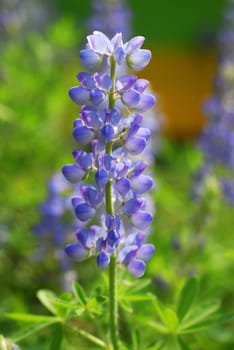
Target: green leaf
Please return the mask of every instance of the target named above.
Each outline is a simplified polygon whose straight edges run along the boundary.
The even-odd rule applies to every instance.
[[[54,322],[59,321],[58,318],[51,316],[35,315],[31,314],[15,313],[7,313],[5,316],[10,319],[16,320],[17,321],[33,323],[38,323],[45,322],[49,321],[49,322],[54,320]]]
[[[132,334],[132,338],[133,350],[141,350],[141,342],[139,329],[134,329],[136,330],[133,330]]]
[[[198,290],[198,283],[196,279],[194,278],[190,278],[184,286],[180,294],[177,306],[177,312],[179,320],[182,321],[185,316],[191,307],[195,300],[197,296]]]
[[[82,287],[75,281],[72,286],[73,291],[77,300],[78,302],[79,300],[82,304],[86,304],[87,302],[86,294],[85,293]]]
[[[146,294],[147,295],[141,295],[137,294],[139,295],[125,295],[121,296],[122,301],[123,300],[135,302],[145,301],[152,300],[152,297],[151,296]]]
[[[170,333],[170,332],[169,328],[162,324],[154,321],[151,321],[147,324],[151,327],[155,329],[158,333],[162,334],[166,334]]]
[[[192,309],[186,316],[182,322],[180,326],[181,329],[189,328],[190,326],[195,324],[204,320],[209,316],[217,311],[220,307],[220,300],[216,299],[210,299],[193,308]]]
[[[61,348],[63,340],[63,325],[61,324],[57,324],[52,328],[54,328],[52,332],[52,339],[50,345],[50,350],[59,350]]]
[[[152,302],[157,315],[158,315],[158,316],[164,324],[167,324],[166,316],[164,311],[165,307],[162,303],[159,302],[158,298],[154,295],[152,293],[151,297],[152,295]]]
[[[13,341],[17,343],[18,342],[39,331],[42,329],[47,327],[57,322],[58,322],[58,320],[54,318],[50,321],[48,321],[37,323],[35,323],[29,326],[22,329],[16,333],[12,335],[11,334],[11,339],[13,339]]]
[[[215,326],[219,324],[227,322],[233,319],[234,319],[234,313],[224,313],[222,314],[217,314],[212,317],[210,317],[200,322],[192,324],[188,327],[179,331],[181,332],[179,333],[183,334],[197,332],[210,327]]]
[[[119,300],[119,303],[122,308],[123,309],[127,312],[129,313],[133,313],[133,309],[130,303],[124,300]]]
[[[58,314],[58,313],[53,303],[53,302],[57,297],[52,291],[48,290],[40,290],[37,292],[37,296],[41,303],[52,313],[56,315]]]
[[[124,290],[124,294],[125,293],[129,295],[130,295],[134,294],[147,287],[151,282],[151,280],[149,279],[144,279],[140,280],[136,280],[133,284],[129,286],[128,284],[127,288]]]
[[[175,312],[171,308],[167,307],[164,312],[165,318],[165,323],[168,327],[170,329],[171,333],[176,333],[178,329],[179,323],[178,317],[177,316]]]

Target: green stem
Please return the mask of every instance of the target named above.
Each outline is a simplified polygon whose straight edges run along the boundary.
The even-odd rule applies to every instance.
[[[110,331],[111,340],[113,347],[114,350],[119,350],[119,346],[118,337],[119,339],[118,330],[118,314],[117,293],[117,271],[116,256],[112,255],[111,258],[109,269],[109,303]]]
[[[114,350],[119,350],[118,331],[118,312],[117,289],[117,265],[116,256],[117,255],[113,254],[110,259],[109,272],[109,318],[110,336],[112,345]],[[106,185],[105,193],[106,205],[106,212],[113,216],[115,215],[113,203],[112,188],[112,181],[113,180],[109,179]],[[109,109],[114,108],[115,102],[114,96],[115,90],[115,75],[116,63],[113,57],[111,57],[111,70],[110,74],[112,82],[112,85],[109,96]],[[108,142],[106,146],[105,150],[107,154],[112,155],[112,142]]]
[[[69,324],[68,328],[77,333],[87,340],[88,340],[98,346],[106,349],[106,345],[105,342],[89,333],[85,331],[70,325]]]

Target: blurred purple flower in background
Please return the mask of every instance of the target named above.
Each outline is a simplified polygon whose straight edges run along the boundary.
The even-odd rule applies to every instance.
[[[115,33],[122,32],[123,37],[126,41],[131,34],[131,24],[132,16],[129,8],[127,5],[126,1],[122,0],[101,0],[97,1],[93,0],[91,2],[91,8],[92,14],[90,18],[87,23],[88,31],[98,30],[104,32],[108,37],[112,37]]]
[[[194,198],[200,198],[203,194],[205,185],[210,176],[216,176],[219,182],[220,189],[226,201],[230,205],[234,205],[233,195],[234,191],[234,45],[234,0],[229,0],[227,8],[224,15],[224,23],[223,28],[218,37],[219,55],[218,70],[215,78],[214,91],[213,96],[204,104],[204,111],[207,116],[207,122],[203,130],[200,138],[198,144],[203,153],[204,163],[195,176],[195,182],[193,192]]]
[[[33,259],[35,262],[53,258],[55,262],[58,262],[60,268],[65,273],[61,276],[63,288],[67,289],[64,283],[69,275],[74,274],[69,261],[64,252],[64,246],[69,239],[69,233],[71,237],[72,230],[77,226],[77,221],[71,211],[70,204],[70,196],[73,190],[74,190],[68,181],[63,177],[61,173],[54,173],[48,182],[48,193],[46,201],[41,204],[39,208],[40,214],[40,222],[33,229],[34,234],[38,237],[38,241],[37,241]]]

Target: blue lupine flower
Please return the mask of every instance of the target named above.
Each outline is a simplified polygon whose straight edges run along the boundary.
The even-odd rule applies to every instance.
[[[115,68],[126,63],[132,67],[136,66],[137,70],[142,69],[148,62],[151,56],[148,50],[141,49],[144,37],[136,37],[123,44],[121,33],[117,33],[111,40],[102,33],[96,31],[87,37],[88,43],[85,50],[88,56],[82,51],[82,63],[91,69],[89,55],[98,54],[98,59],[95,63],[96,68],[100,66],[101,60],[106,60],[106,71],[90,73],[83,72],[77,75],[80,85],[70,89],[69,95],[74,102],[81,105],[80,118],[75,121],[73,134],[76,140],[84,148],[73,152],[76,165],[65,165],[62,170],[64,175],[70,182],[77,183],[79,195],[72,198],[72,202],[76,216],[84,225],[83,229],[78,228],[76,235],[77,242],[66,246],[65,251],[72,258],[77,261],[81,261],[92,255],[96,256],[97,265],[102,269],[108,266],[111,254],[116,254],[119,262],[127,266],[129,272],[136,277],[141,277],[145,271],[145,262],[150,259],[154,251],[154,246],[145,242],[153,217],[149,208],[149,201],[141,196],[153,187],[153,181],[151,176],[142,174],[147,167],[147,163],[134,158],[144,151],[150,138],[150,130],[142,126],[143,116],[140,112],[150,109],[155,104],[155,97],[145,91],[148,85],[148,81],[126,74],[116,77]],[[86,184],[85,179],[89,176],[90,181]],[[106,195],[110,189],[111,196]],[[106,203],[111,199],[111,204]]]
[[[233,53],[234,23],[234,3],[230,2],[225,13],[225,23],[222,31],[219,36],[219,62],[217,74],[215,78],[214,95],[205,103],[204,108],[205,114],[207,115],[208,121],[203,130],[198,144],[202,151],[204,156],[204,163],[195,178],[195,185],[193,191],[194,198],[201,198],[206,181],[210,175],[218,177],[221,192],[229,205],[234,205],[233,198],[233,185],[234,177],[233,173],[234,169],[234,107],[233,103],[234,95],[234,57]]]

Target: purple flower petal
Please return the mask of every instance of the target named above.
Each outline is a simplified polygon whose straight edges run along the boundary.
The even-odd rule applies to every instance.
[[[152,222],[153,218],[152,214],[144,211],[138,211],[138,212],[132,215],[131,217],[131,221],[134,226],[140,229],[144,229],[148,227]]]
[[[94,75],[94,79],[98,88],[100,88],[104,90],[110,90],[112,86],[112,82],[110,76],[108,74],[104,73],[95,73]]]
[[[80,181],[84,176],[85,175],[85,171],[83,170],[78,166],[74,164],[68,164],[70,165],[66,165],[62,168],[62,172],[65,178],[72,183],[76,183]]]
[[[125,143],[125,147],[128,152],[133,155],[137,155],[144,151],[145,147],[146,147],[147,143],[145,139],[146,138],[138,137],[133,137]]]
[[[116,109],[118,108],[114,108],[110,110],[110,123],[115,126],[116,125],[118,124],[122,117],[122,115],[120,111],[121,110]]]
[[[72,100],[76,103],[82,105],[88,103],[90,95],[88,90],[87,89],[80,86],[74,86],[76,87],[72,87],[69,91],[69,95]]]
[[[93,50],[87,49],[85,49],[80,51],[80,59],[84,66],[87,68],[92,70],[96,68],[101,62],[101,58],[100,54],[95,53]]]
[[[83,203],[83,198],[81,197],[73,197],[71,200],[72,205],[74,209],[78,206],[76,205],[78,205],[82,203]]]
[[[151,130],[148,128],[141,128],[143,127],[139,128],[138,133],[137,131],[137,136],[140,137],[146,138],[145,139],[147,142],[150,138],[151,134]]]
[[[107,242],[110,247],[116,247],[119,243],[120,237],[119,233],[115,230],[112,230],[108,232],[107,238]]]
[[[155,251],[155,248],[153,244],[144,244],[138,249],[137,254],[137,258],[139,258],[141,260],[146,261],[150,260],[152,256]]]
[[[132,172],[132,177],[138,176],[146,169],[147,165],[147,163],[143,161],[137,161],[135,164],[134,170]]]
[[[93,75],[90,74],[86,72],[81,72],[77,74],[77,77],[80,82],[82,86],[83,87],[87,89],[91,89],[95,88],[95,86],[94,82]]]
[[[103,198],[102,194],[96,190],[93,186],[86,185],[82,185],[81,187],[81,191],[86,202],[92,206],[97,206],[102,202]]]
[[[149,85],[149,81],[145,79],[138,79],[134,85],[134,89],[135,89],[140,92],[141,92],[141,93],[145,91],[145,90],[148,86]]]
[[[92,139],[94,134],[92,130],[84,126],[80,127],[76,127],[73,131],[73,135],[77,142],[81,145],[87,145]]]
[[[114,57],[116,61],[119,65],[122,64],[125,58],[125,51],[123,47],[122,33],[118,33],[111,39],[111,43],[113,47],[113,49]]]
[[[142,120],[143,120],[143,116],[141,115],[136,115],[135,119],[133,120],[131,124],[127,135],[126,140],[128,140],[134,136],[138,131],[140,127]]]
[[[123,178],[119,179],[116,183],[116,187],[118,192],[124,197],[125,197],[128,192],[129,192],[131,187],[131,183],[129,179],[125,178]]]
[[[82,203],[78,205],[77,205],[75,209],[75,211],[77,218],[81,221],[86,221],[93,217],[95,213],[95,209],[91,207],[91,206],[86,203]]]
[[[74,158],[81,168],[85,170],[89,169],[92,165],[92,154],[90,153],[85,152],[85,151],[76,150],[72,152]]]
[[[89,127],[96,129],[100,128],[102,124],[102,122],[100,119],[96,109],[94,107],[90,106],[84,106],[81,111],[80,114],[81,117],[85,124]]]
[[[132,187],[134,191],[138,194],[141,194],[147,192],[153,185],[153,181],[151,177],[146,175],[141,175],[138,177],[132,178]]]
[[[97,106],[102,103],[105,99],[106,95],[105,95],[104,91],[97,88],[90,91],[90,98],[93,104],[93,105]]]
[[[88,249],[90,249],[94,246],[96,235],[96,234],[94,230],[80,229],[82,230],[78,230],[76,234],[78,240],[82,245],[84,247]]]
[[[76,118],[78,119],[75,119],[73,124],[74,128],[84,126],[84,123],[83,122],[80,118]]]
[[[101,169],[97,171],[95,175],[95,181],[98,187],[101,188],[105,188],[103,187],[107,184],[108,180],[108,177],[109,179],[107,172],[103,169]]]
[[[139,49],[140,49],[140,48],[143,44],[145,40],[146,39],[142,36],[136,36],[131,39],[125,44],[126,48],[126,52],[129,54],[130,54]]]
[[[144,112],[150,109],[155,105],[156,101],[156,97],[150,94],[141,94],[140,100],[136,107],[137,111],[142,112]]]
[[[65,251],[68,256],[74,260],[79,262],[84,260],[88,255],[88,250],[83,247],[80,243],[75,243],[77,244],[69,244],[65,247]]]
[[[146,266],[144,262],[144,261],[139,260],[135,259],[132,260],[131,260],[127,267],[130,274],[137,278],[139,278],[143,276],[145,272]]]
[[[139,200],[135,198],[132,198],[130,199],[126,202],[122,208],[124,214],[127,215],[131,215],[137,212],[141,207],[142,202]]]
[[[121,47],[120,47],[115,50],[114,51],[114,57],[117,63],[120,65],[124,62],[126,54],[125,53],[124,49]]]
[[[136,246],[140,247],[145,239],[145,234],[144,234],[140,232],[139,232],[135,234],[131,243],[131,244],[138,245]]]
[[[136,245],[133,245],[125,247],[124,248],[120,250],[118,256],[118,260],[120,263],[129,264],[130,261],[136,256],[138,248]]]
[[[107,124],[102,128],[101,133],[101,135],[105,143],[107,143],[111,141],[112,141],[112,140],[114,136],[114,131],[113,127],[109,124]]]
[[[96,31],[94,31],[92,35],[87,36],[88,46],[89,44],[90,49],[99,54],[107,54],[110,50],[110,42],[106,35],[105,36],[102,32]]]
[[[133,52],[129,55],[127,57],[127,63],[129,67],[136,71],[139,71],[143,69],[149,62],[152,56],[150,50],[140,49]]]
[[[126,91],[133,87],[134,86],[137,80],[137,76],[133,75],[124,75],[117,80],[116,85],[116,89],[122,91]]]
[[[99,268],[104,269],[108,266],[110,262],[110,258],[109,255],[104,252],[101,252],[97,257],[96,262],[97,260],[97,264]]]
[[[122,102],[129,107],[132,108],[136,107],[140,100],[140,96],[141,97],[139,92],[135,90],[128,90],[122,94]]]

